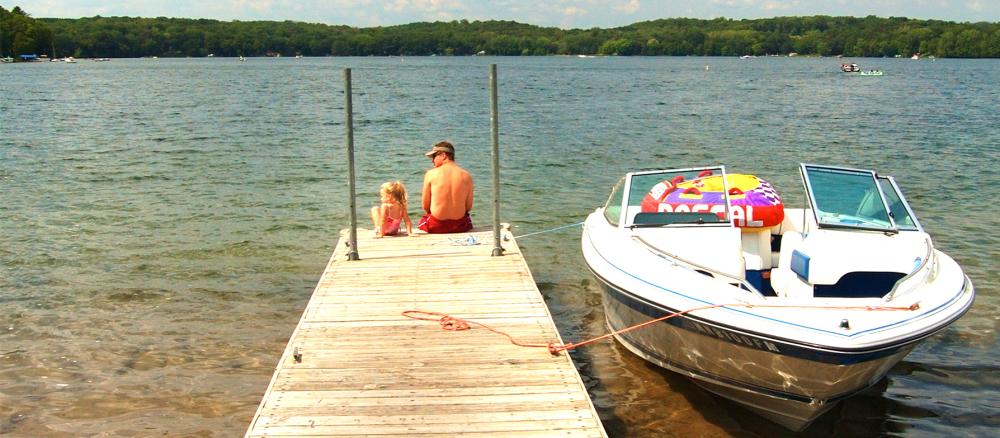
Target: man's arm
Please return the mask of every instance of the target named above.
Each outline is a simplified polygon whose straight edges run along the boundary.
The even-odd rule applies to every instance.
[[[474,186],[473,181],[470,174],[466,174],[468,185],[468,193],[467,198],[465,204],[465,209],[466,213],[471,213],[473,205],[474,197]]]
[[[431,186],[430,179],[431,172],[429,171],[425,174],[424,179],[423,188],[421,193],[422,197],[422,205],[423,209],[426,213],[430,213],[431,201]]]

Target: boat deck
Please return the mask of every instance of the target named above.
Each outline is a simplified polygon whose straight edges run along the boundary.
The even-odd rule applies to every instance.
[[[546,349],[513,346],[505,337],[475,326],[469,331],[445,331],[437,322],[411,319],[401,315],[406,310],[434,311],[484,323],[510,334],[523,343],[562,342],[518,246],[507,229],[503,231],[505,256],[492,258],[492,230],[478,230],[472,233],[374,239],[370,230],[359,230],[358,249],[361,260],[347,261],[346,231],[342,236],[282,356],[245,436],[404,436],[427,435],[474,436],[603,437],[607,435],[568,354],[550,355]],[[472,234],[480,244],[464,245]]]

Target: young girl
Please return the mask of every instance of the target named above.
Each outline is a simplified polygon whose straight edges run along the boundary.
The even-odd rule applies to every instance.
[[[371,215],[376,238],[398,234],[401,223],[405,221],[407,234],[412,236],[412,224],[407,212],[407,196],[405,186],[399,181],[390,181],[381,185],[379,191],[381,199],[381,205],[371,209]]]

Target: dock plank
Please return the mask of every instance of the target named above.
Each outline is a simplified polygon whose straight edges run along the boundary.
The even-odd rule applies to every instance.
[[[550,355],[545,349],[513,346],[505,337],[479,327],[457,332],[443,331],[437,322],[408,319],[401,314],[408,309],[438,312],[487,324],[524,342],[542,345],[562,341],[510,230],[503,229],[505,256],[492,258],[492,230],[452,235],[428,235],[374,239],[369,231],[359,230],[358,250],[362,260],[348,262],[345,230],[282,356],[257,411],[245,435],[249,437],[377,436],[382,437],[423,435],[541,437],[606,437],[606,433],[569,355]],[[293,351],[301,353],[301,363],[293,359]],[[479,244],[465,245],[471,235]]]

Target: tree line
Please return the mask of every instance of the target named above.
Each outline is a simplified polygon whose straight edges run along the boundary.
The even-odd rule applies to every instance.
[[[9,12],[0,7],[0,53],[87,57],[132,57],[277,56],[369,56],[472,55],[482,53],[491,55],[522,56],[595,54],[606,55],[699,55],[703,56],[784,55],[788,54],[861,57],[908,56],[917,53],[939,57],[974,58],[1000,58],[1000,22],[962,23],[894,17],[842,17],[820,16],[733,20],[721,18],[711,20],[676,18],[640,22],[618,28],[565,29],[537,26],[510,21],[478,21],[424,22],[393,26],[363,28],[289,21],[223,21],[204,19],[108,17],[99,16],[75,19],[32,18],[17,7]]]
[[[16,5],[10,12],[0,6],[0,57],[13,56],[23,54],[33,54],[48,53],[52,42],[52,30],[43,23],[33,19]]]

